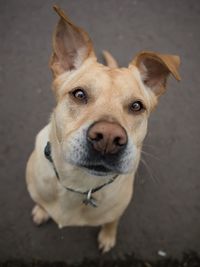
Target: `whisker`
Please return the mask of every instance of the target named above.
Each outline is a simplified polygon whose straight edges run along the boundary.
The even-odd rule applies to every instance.
[[[155,149],[156,149],[156,146],[148,144],[144,144],[141,146],[145,147],[149,147]]]
[[[160,161],[160,159],[154,155],[147,152],[143,150],[141,150],[141,154],[142,152],[143,154],[151,157],[159,161]]]
[[[155,177],[157,176],[153,175],[149,166],[145,160],[141,158],[141,162],[143,163],[147,170],[148,174],[149,174],[151,179],[152,179],[153,182],[157,183],[160,181]]]

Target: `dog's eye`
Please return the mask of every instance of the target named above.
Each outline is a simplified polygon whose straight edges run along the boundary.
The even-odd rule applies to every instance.
[[[130,107],[130,110],[133,112],[138,112],[144,109],[144,107],[141,101],[136,101],[132,103]]]
[[[87,103],[87,99],[88,99],[86,92],[81,88],[77,88],[71,92],[72,96],[77,100],[80,102],[82,102]]]

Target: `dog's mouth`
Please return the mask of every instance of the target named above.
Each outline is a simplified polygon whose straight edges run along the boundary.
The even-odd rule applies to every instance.
[[[81,167],[85,168],[90,173],[97,176],[104,176],[109,175],[114,173],[113,170],[112,170],[104,165],[94,165],[90,164],[92,165],[81,165]]]
[[[90,166],[83,166],[86,168],[90,170],[93,170],[99,172],[110,172],[112,171],[108,168],[102,165],[95,165],[97,166],[93,165],[88,165]]]

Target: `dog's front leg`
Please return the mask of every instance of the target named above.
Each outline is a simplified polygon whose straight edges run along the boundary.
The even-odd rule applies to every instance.
[[[109,251],[109,250],[115,246],[116,242],[117,229],[118,225],[118,220],[115,220],[115,221],[108,223],[107,223],[102,226],[98,236],[99,249],[104,253]]]
[[[43,223],[44,223],[48,221],[50,217],[49,215],[40,205],[36,204],[33,209],[32,212],[32,218],[34,223],[39,226],[40,225]]]

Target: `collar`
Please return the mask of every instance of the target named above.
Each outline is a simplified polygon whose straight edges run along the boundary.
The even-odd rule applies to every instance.
[[[90,205],[93,207],[99,207],[97,206],[95,198],[91,195],[94,193],[98,191],[107,185],[108,185],[116,180],[115,179],[119,176],[117,175],[116,175],[113,177],[107,182],[97,187],[91,189],[87,191],[80,191],[72,188],[66,187],[61,184],[65,189],[71,192],[72,192],[84,195],[86,197],[83,199],[83,203],[86,205]],[[51,148],[51,143],[48,141],[44,149],[44,154],[45,156],[49,161],[52,165],[55,172],[57,178],[60,183],[60,177],[57,170],[54,162],[52,157]]]

